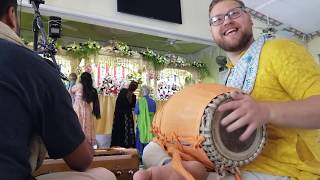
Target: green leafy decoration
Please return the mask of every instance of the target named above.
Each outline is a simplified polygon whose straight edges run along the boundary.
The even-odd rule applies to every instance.
[[[131,81],[133,80],[137,82],[139,83],[137,84],[142,84],[143,83],[142,80],[142,76],[140,72],[133,72],[127,75],[127,79]]]
[[[124,56],[131,56],[135,53],[136,53],[135,51],[131,50],[131,49],[126,43],[118,41],[114,41],[113,44],[113,51],[117,53],[119,53]]]
[[[185,59],[179,56],[173,60],[171,60],[161,55],[150,49],[145,50],[141,51],[142,56],[149,61],[151,61],[153,64],[155,69],[158,70],[159,70],[165,67],[165,66],[177,68],[191,68],[193,69],[200,74],[200,77],[203,78],[209,75],[209,72],[207,67],[206,64],[205,64],[201,62],[195,61],[191,63],[189,62]]]
[[[210,74],[207,66],[205,66],[207,65],[201,62],[195,61],[193,62],[192,62],[191,66],[200,74],[201,78],[203,78],[209,75]]]
[[[179,56],[172,59],[162,55],[151,49],[143,50],[139,52],[132,50],[126,43],[118,41],[112,41],[112,51],[117,54],[121,54],[123,56],[132,56],[140,53],[144,59],[152,63],[155,69],[156,70],[160,70],[165,67],[184,68],[191,68],[199,73],[201,78],[203,78],[209,75],[208,67],[204,63],[197,61],[191,62]],[[77,44],[75,43],[61,48],[66,50],[67,54],[77,59],[88,58],[93,55],[97,55],[102,47],[96,41],[89,41],[82,43]]]
[[[143,57],[147,60],[153,63],[153,65],[155,69],[155,70],[159,70],[165,67],[167,61],[168,61],[165,57],[160,55],[154,51],[150,49],[145,49],[147,50],[144,50],[140,52]]]
[[[67,55],[69,55],[77,59],[83,59],[81,58],[88,59],[90,56],[97,55],[101,48],[101,47],[98,42],[93,41],[89,40],[89,41],[81,43],[76,44],[76,43],[69,45],[61,48],[65,50],[66,50]]]

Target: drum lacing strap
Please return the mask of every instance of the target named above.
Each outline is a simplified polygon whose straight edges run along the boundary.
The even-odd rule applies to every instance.
[[[188,180],[195,180],[193,176],[183,167],[181,158],[180,153],[183,149],[183,145],[181,143],[177,134],[173,132],[172,133],[168,135],[165,143],[168,142],[174,143],[174,146],[169,146],[167,150],[172,156],[172,164],[171,164],[174,169]]]
[[[241,180],[241,178],[240,174],[236,173],[238,174],[235,174],[235,180]]]
[[[167,135],[162,133],[158,127],[154,126],[153,131],[156,135],[155,141],[161,146],[165,149],[167,149],[168,152],[172,157],[171,165],[175,170],[188,180],[195,180],[193,176],[184,168],[182,164],[182,160],[180,152],[183,152],[183,145],[179,137],[176,133],[173,132]],[[191,140],[193,142],[191,143],[193,148],[197,148],[201,145],[204,140],[204,136],[194,136],[196,137],[192,137],[186,138]],[[168,144],[172,144],[169,147]]]
[[[235,178],[235,180],[241,180],[241,176],[240,173],[241,175],[239,168],[237,167],[231,171],[228,172],[232,172],[230,173],[234,174]],[[223,165],[219,168],[218,168],[216,172],[221,176],[224,177],[226,174],[226,170],[229,168],[227,168]]]
[[[182,160],[180,155],[180,151],[182,151],[183,147],[176,133],[172,133],[167,136],[166,135],[161,133],[158,127],[153,127],[153,129],[156,135],[157,135],[155,141],[161,146],[165,149],[166,149],[168,153],[172,156],[172,159],[171,164],[174,169],[188,180],[195,180],[193,176],[188,172],[186,170],[183,166],[182,164]],[[168,143],[172,144],[174,146],[167,146]]]
[[[193,148],[197,149],[197,147],[198,149],[201,145],[205,140],[206,139],[202,136],[199,136],[199,135],[195,137],[194,140]]]
[[[236,180],[241,180],[241,175],[239,174],[241,174],[239,169],[237,166],[235,169],[235,175],[234,173],[235,179]]]
[[[172,146],[168,148],[168,152],[172,154],[172,162],[171,164],[174,169],[184,177],[188,180],[195,180],[195,178],[184,168],[182,164],[182,160],[180,154],[180,152]]]

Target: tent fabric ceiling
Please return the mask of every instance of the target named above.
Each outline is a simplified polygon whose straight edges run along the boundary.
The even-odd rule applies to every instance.
[[[169,52],[179,54],[191,54],[196,53],[208,47],[208,45],[176,40],[171,43],[167,38],[138,33],[96,25],[78,22],[70,20],[62,20],[62,38],[58,41],[63,45],[73,43],[74,41],[81,42],[89,39],[97,41],[107,44],[109,40],[116,40],[124,42],[131,46],[135,47],[148,48],[153,49],[164,52]],[[26,40],[33,41],[33,36],[31,30],[33,18],[33,14],[22,12],[21,15],[21,25],[22,35]],[[48,21],[48,17],[42,15],[42,19],[47,32]]]
[[[300,0],[243,0],[248,8],[253,17],[262,21],[266,24],[269,18],[270,25],[278,27],[285,26],[287,30],[293,32],[294,34],[302,39],[307,40],[316,36],[320,36],[320,12],[318,9],[320,6],[320,0],[308,0],[304,1]],[[63,26],[65,26],[63,33],[65,42],[67,41],[67,37],[86,39],[92,38],[91,39],[99,41],[104,41],[112,39],[115,39],[126,42],[131,46],[142,47],[147,47],[158,50],[184,54],[190,54],[195,53],[203,49],[208,47],[208,45],[199,44],[195,43],[180,41],[174,44],[168,43],[168,39],[166,38],[137,33],[90,24],[72,21],[68,21],[64,21]],[[23,32],[28,32],[30,31],[33,15],[25,12],[23,12],[21,22]],[[30,39],[32,39],[31,34],[29,32]],[[208,4],[212,1],[208,0]],[[29,33],[25,33],[26,36]]]
[[[253,17],[254,15],[254,11],[264,15],[273,19],[287,26],[292,28],[292,29],[297,35],[302,32],[305,35],[312,37],[315,35],[320,35],[320,14],[319,10],[320,6],[320,0],[308,0],[304,1],[298,0],[243,0],[247,7],[253,10]]]

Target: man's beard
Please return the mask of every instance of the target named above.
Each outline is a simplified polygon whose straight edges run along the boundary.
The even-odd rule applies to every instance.
[[[228,52],[237,52],[242,50],[247,47],[253,37],[252,33],[248,32],[247,32],[243,34],[239,41],[235,44],[231,44],[226,41],[223,40],[217,41],[216,42],[219,47]]]

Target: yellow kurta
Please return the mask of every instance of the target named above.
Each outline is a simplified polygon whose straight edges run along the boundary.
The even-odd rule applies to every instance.
[[[320,67],[315,62],[307,50],[300,45],[294,42],[286,40],[270,40],[265,43],[260,58],[256,81],[251,95],[258,100],[263,101],[282,101],[299,100],[304,99],[313,95],[320,95]],[[245,170],[261,172],[281,176],[289,176],[293,179],[306,180],[320,180],[320,130],[309,130],[282,128],[268,125],[268,140],[263,152],[254,162],[244,167]]]

